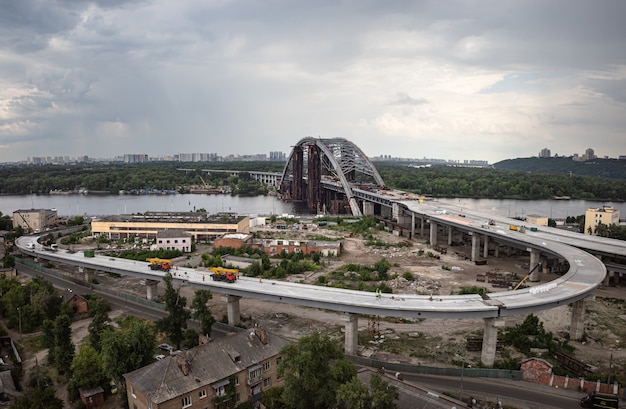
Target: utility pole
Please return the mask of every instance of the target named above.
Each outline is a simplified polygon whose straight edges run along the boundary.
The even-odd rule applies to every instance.
[[[19,326],[20,340],[22,340],[22,331],[21,316],[21,312],[20,307],[17,307],[18,314],[19,320]]]

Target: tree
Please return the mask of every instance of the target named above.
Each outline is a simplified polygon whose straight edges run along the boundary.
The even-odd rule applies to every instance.
[[[127,321],[122,323],[125,327],[116,331],[105,331],[102,335],[101,343],[102,347],[101,355],[104,372],[112,379],[120,380],[123,374],[130,372],[149,364],[153,362],[153,353],[156,343],[156,339],[153,328],[150,324],[142,321],[133,317],[128,317]]]
[[[191,307],[193,310],[193,318],[200,321],[201,333],[210,338],[212,326],[216,321],[207,305],[208,301],[212,299],[212,293],[208,290],[196,290],[194,296]]]
[[[88,328],[89,334],[89,341],[91,345],[97,352],[101,352],[101,338],[103,333],[111,329],[109,322],[110,320],[108,314],[110,310],[110,304],[98,294],[94,293],[90,298],[88,304],[89,315],[93,318]]]
[[[11,409],[31,409],[35,408],[40,409],[63,409],[64,405],[63,400],[56,397],[54,387],[50,386],[45,388],[36,388],[32,393],[26,394],[14,400],[12,404],[8,407]]]
[[[170,273],[166,273],[163,279],[166,286],[164,297],[165,305],[165,309],[169,312],[169,316],[159,319],[156,323],[157,329],[166,333],[169,339],[175,344],[178,350],[184,337],[184,331],[187,327],[187,322],[191,315],[190,311],[185,308],[187,302],[186,298],[180,295],[180,289],[174,289],[172,283],[172,277]]]
[[[371,409],[397,409],[396,399],[397,401],[399,397],[398,388],[383,380],[379,375],[374,373],[370,378],[370,387],[369,389],[371,397]]]
[[[356,370],[350,361],[345,358],[339,344],[328,336],[316,332],[310,335],[300,338],[297,342],[286,345],[281,349],[282,360],[278,368],[278,374],[284,378],[284,391],[283,395],[285,406],[294,409],[322,409],[334,407],[336,400],[336,392],[341,384],[348,382],[356,375]]]
[[[55,319],[53,329],[55,347],[48,352],[53,354],[53,361],[55,366],[60,374],[68,374],[70,373],[72,361],[74,357],[74,346],[71,339],[71,321],[69,315],[62,314]]]
[[[337,391],[337,401],[338,405],[342,405],[345,403],[351,409],[371,409],[371,403],[369,390],[366,385],[359,381],[357,377],[353,377],[350,381],[340,386]]]
[[[90,344],[83,344],[80,348],[77,354],[75,355],[71,365],[72,376],[68,385],[68,394],[72,400],[78,398],[78,392],[80,388],[90,388],[104,384],[107,378],[103,370],[102,359],[96,350]]]

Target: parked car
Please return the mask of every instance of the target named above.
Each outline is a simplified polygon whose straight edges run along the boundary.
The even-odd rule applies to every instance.
[[[173,347],[166,343],[162,343],[158,345],[159,349],[166,351],[170,351],[170,353],[173,349]]]
[[[157,354],[159,355],[155,355],[155,359],[158,361],[159,361],[165,358],[166,356],[162,354]]]

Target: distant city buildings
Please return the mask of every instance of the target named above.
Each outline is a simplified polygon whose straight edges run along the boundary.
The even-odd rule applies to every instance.
[[[543,148],[540,152],[538,156],[541,158],[549,158],[551,157],[551,153],[550,149],[546,148]]]
[[[490,166],[487,160],[451,160],[431,158],[416,158],[394,157],[390,155],[380,155],[369,158],[373,161],[408,162],[412,164],[416,167],[422,167],[425,165],[443,165],[463,167],[486,167]]]
[[[584,153],[580,155],[577,153],[575,153],[570,156],[572,160],[577,161],[590,161],[598,158],[593,148],[587,148]],[[543,148],[538,155],[539,158],[548,158],[552,157],[550,149],[546,148]],[[626,160],[626,155],[620,155],[616,158],[619,160]],[[612,159],[609,157],[604,155],[604,159]],[[555,154],[554,157],[559,157],[559,155]],[[565,155],[561,155],[561,157],[565,157]]]

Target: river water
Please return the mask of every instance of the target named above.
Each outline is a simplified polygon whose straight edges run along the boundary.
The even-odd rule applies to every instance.
[[[32,195],[0,196],[0,213],[11,216],[14,211],[22,209],[55,208],[60,216],[102,216],[107,215],[141,213],[148,211],[193,211],[203,208],[209,213],[232,212],[242,215],[265,215],[302,214],[304,208],[291,203],[282,202],[273,196],[241,197],[226,195],[177,194],[172,195],[76,195]],[[559,219],[584,214],[587,208],[609,205],[620,211],[622,219],[626,217],[626,202],[599,202],[579,200],[507,200],[485,199],[437,199],[436,201],[458,207],[460,212],[472,210],[508,217],[523,217],[534,214]]]

